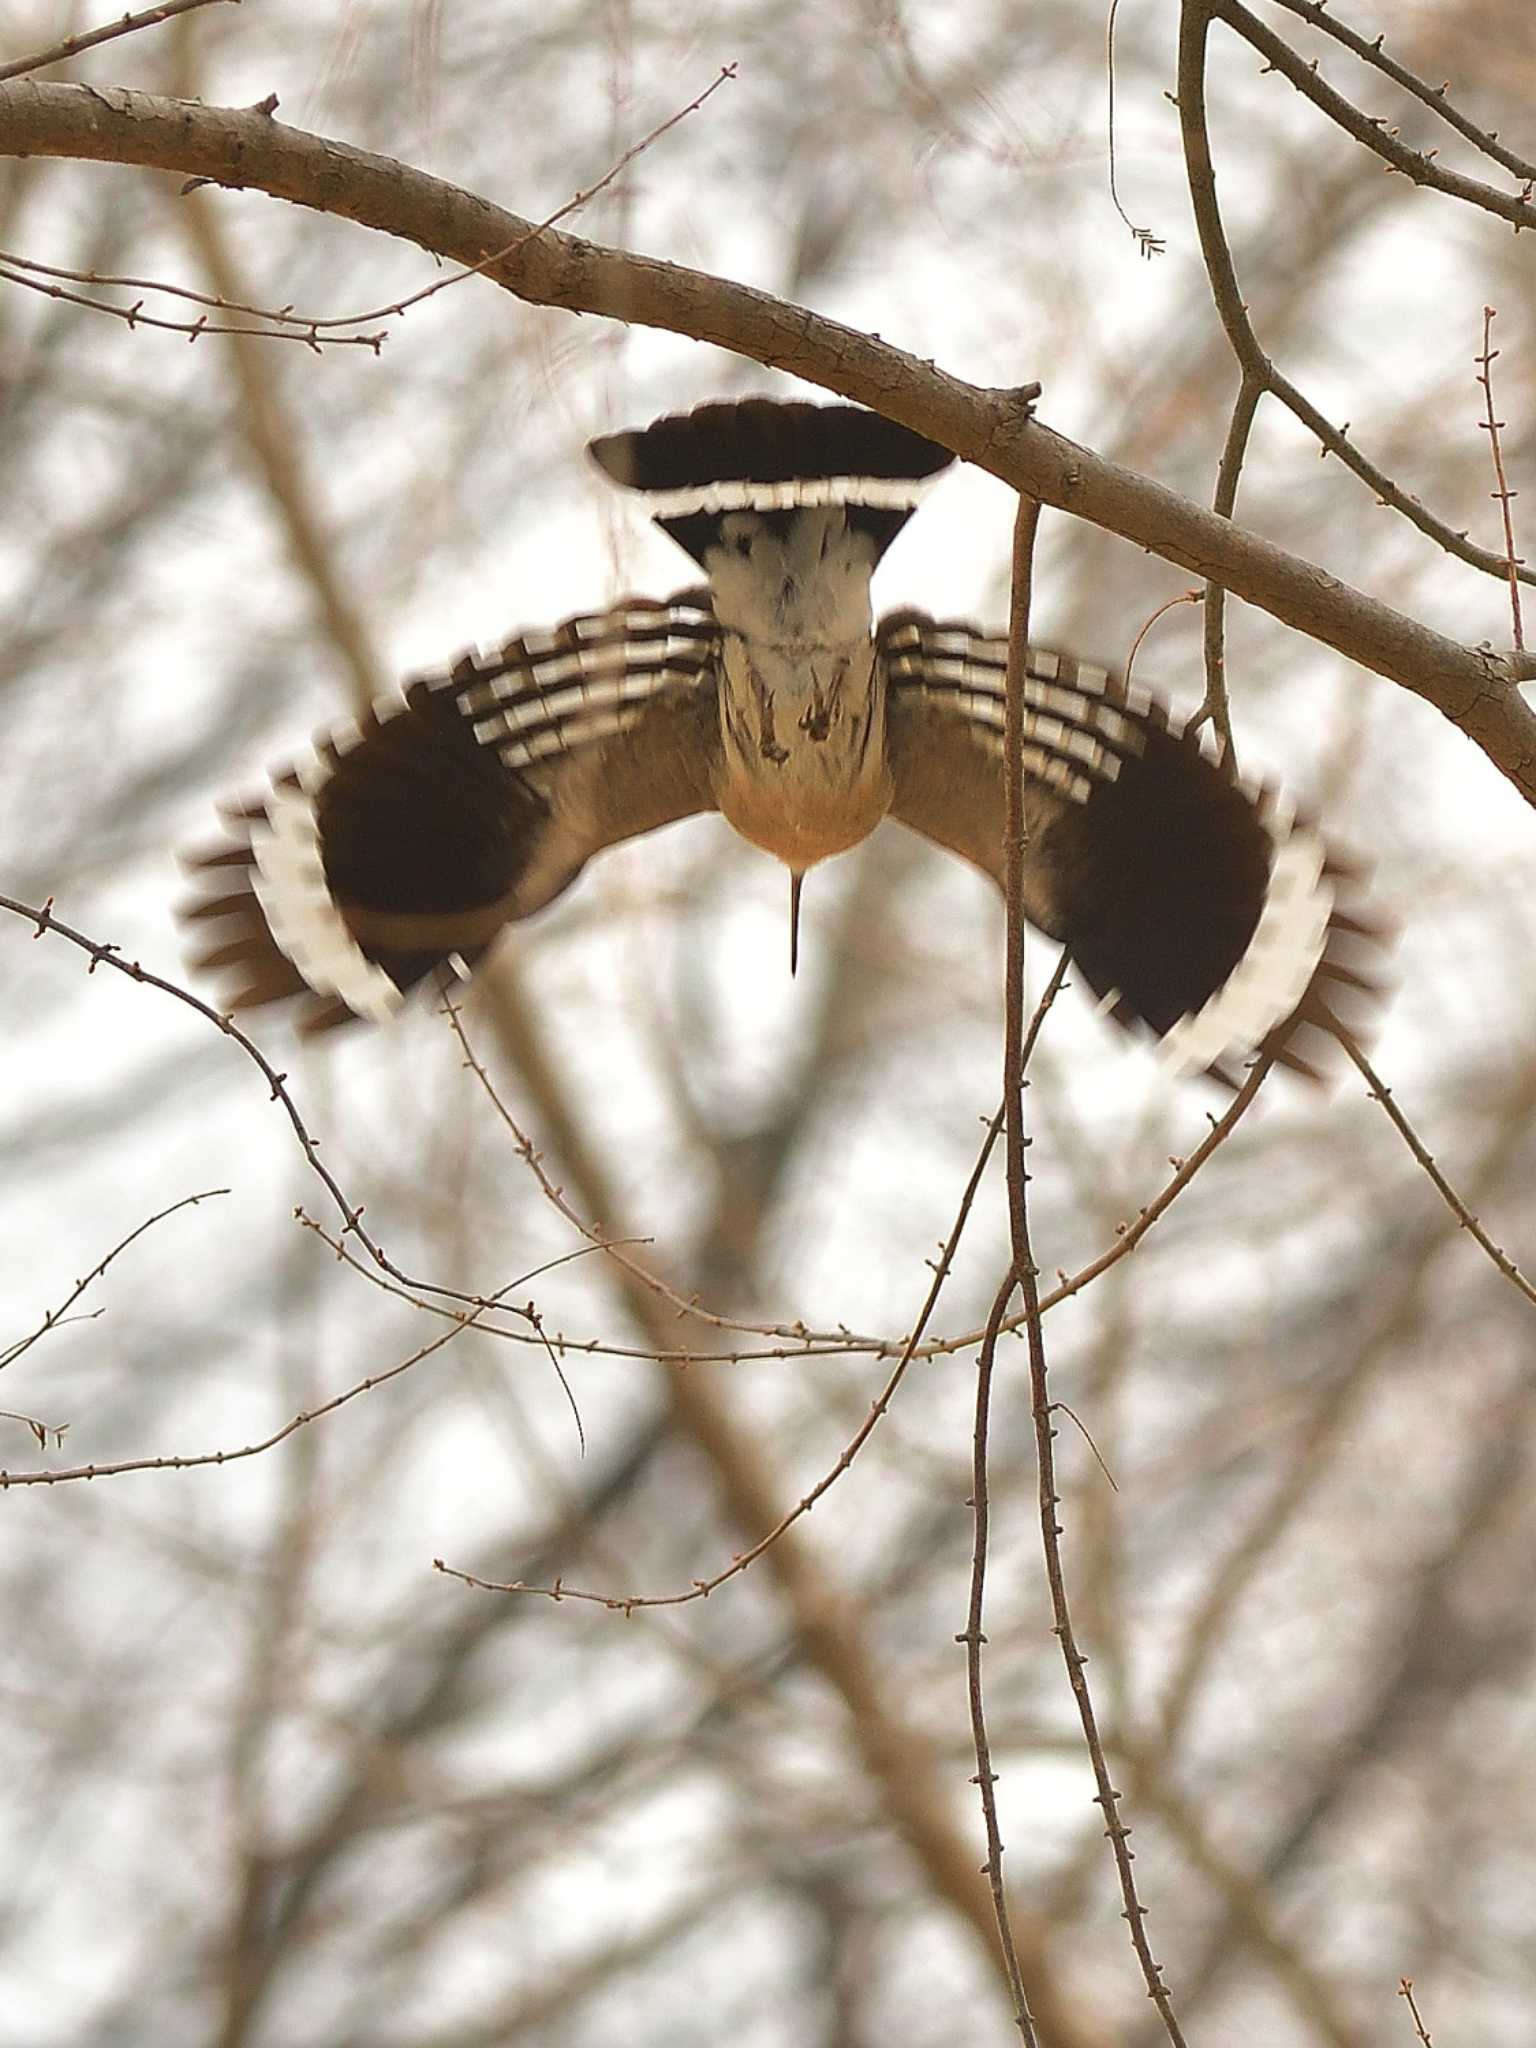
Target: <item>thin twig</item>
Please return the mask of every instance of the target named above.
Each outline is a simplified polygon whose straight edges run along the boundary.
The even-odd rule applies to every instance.
[[[1222,584],[1208,581],[1203,626],[1204,695],[1191,723],[1196,731],[1207,720],[1211,720],[1226,757],[1235,769],[1235,750],[1226,680],[1226,588]],[[1234,518],[1240,480],[1261,398],[1266,384],[1249,363],[1240,364],[1240,379],[1218,468],[1211,509],[1224,518]]]
[[[1015,1287],[1023,1287],[1033,1343],[1040,1336],[1024,1205],[1026,1135],[1023,1128],[1023,1089],[1025,1085],[1023,872],[1027,832],[1023,710],[1034,549],[1040,510],[1038,502],[1020,494],[1014,527],[1005,708],[1004,757],[1005,800],[1003,865],[1006,917],[1004,1004],[1004,1096],[1006,1179],[1010,1237],[1010,1266],[994,1298],[977,1364],[972,1471],[973,1554],[965,1629],[957,1639],[965,1646],[969,1711],[987,1853],[983,1869],[988,1881],[1016,2026],[1022,2039],[1033,2048],[1037,2037],[1012,1934],[1004,1874],[1004,1855],[985,1711],[983,1662],[985,1590],[990,1526],[989,1429],[992,1386],[999,1329]]]
[[[590,186],[580,190],[551,213],[519,234],[514,240],[404,298],[359,314],[337,316],[308,323],[311,328],[356,325],[394,315],[399,315],[440,293],[505,261],[537,237],[580,210],[615,181],[626,168],[678,124],[700,108],[724,84],[737,78],[737,63],[725,63],[708,86],[630,147]]]
[[[1273,0],[1275,4],[1299,16],[1311,26],[1334,38],[1361,60],[1379,70],[1395,84],[1415,98],[1481,151],[1522,180],[1536,180],[1536,165],[1499,143],[1497,134],[1478,125],[1448,101],[1449,80],[1433,88],[1386,53],[1382,34],[1370,39],[1326,11],[1326,0]]]
[[[294,1220],[321,1240],[341,1264],[345,1263],[372,1285],[424,1313],[457,1318],[459,1311],[411,1292],[394,1279],[363,1264],[347,1246],[301,1208],[294,1209]],[[597,1243],[583,1243],[563,1253],[555,1254],[521,1276],[504,1291],[525,1286],[559,1268],[611,1248],[608,1241]],[[520,1342],[562,1346],[568,1341],[545,1333],[492,1331],[481,1324],[481,1334],[515,1335]],[[651,1353],[634,1351],[626,1355],[651,1360]],[[649,1242],[643,1239],[629,1239],[625,1243]]]
[[[190,321],[180,321],[146,312],[142,299],[126,307],[25,274],[22,270],[0,266],[0,281],[30,290],[58,302],[65,302],[122,319],[131,330],[143,327],[185,335],[191,343],[210,335],[237,336],[299,343],[320,354],[325,347],[357,346],[369,348],[377,356],[388,336],[384,333],[320,336],[306,329],[224,323],[202,316]],[[157,285],[150,288],[173,293],[178,289],[168,285]],[[27,268],[43,269],[38,264]]]
[[[51,1438],[56,1448],[60,1447],[68,1430],[69,1424],[53,1424],[27,1414],[9,1410],[0,1410],[0,1419],[12,1421],[25,1427],[42,1449],[46,1449]]]
[[[1210,1117],[1211,1129],[1201,1143],[1188,1156],[1174,1161],[1175,1172],[1155,1198],[1138,1211],[1135,1221],[1118,1231],[1115,1244],[1071,1276],[1059,1275],[1058,1285],[1041,1298],[1039,1306],[1041,1316],[1079,1292],[1130,1253],[1188,1185],[1218,1147],[1226,1140],[1253,1102],[1272,1064],[1272,1058],[1265,1054],[1257,1060],[1221,1118]]]
[[[88,49],[212,4],[226,4],[226,0],[162,0],[158,4],[135,14],[126,14],[116,21],[99,28],[68,37],[43,51],[0,67],[0,81],[21,76],[69,59]],[[239,0],[227,0],[227,4],[239,4]]]
[[[1322,78],[1315,64],[1304,58],[1238,0],[1190,0],[1201,16],[1220,18],[1264,58],[1266,67],[1280,73],[1333,123],[1415,185],[1428,188],[1502,218],[1517,229],[1536,230],[1536,196],[1530,178],[1522,176],[1523,190],[1508,194],[1485,182],[1440,166],[1432,152],[1419,152],[1403,142],[1398,131],[1380,118],[1367,116]]]
[[[771,1360],[791,1362],[814,1356],[895,1356],[899,1345],[828,1333],[818,1343],[773,1346],[709,1353],[683,1346],[647,1349],[637,1345],[622,1345],[595,1338],[574,1337],[562,1331],[545,1329],[541,1321],[538,1329],[513,1329],[486,1322],[478,1326],[482,1335],[520,1345],[550,1348],[560,1357],[568,1353],[666,1365],[730,1365]],[[316,1220],[298,1208],[294,1219],[324,1242],[337,1258],[382,1291],[391,1293],[416,1310],[452,1320],[460,1313],[451,1303],[430,1300],[371,1267]],[[577,1257],[655,1241],[644,1236],[616,1240],[605,1238],[583,1244],[535,1269],[530,1278]],[[922,1347],[917,1354],[921,1359],[933,1355],[930,1347]]]
[[[68,1312],[94,1282],[103,1275],[116,1258],[149,1229],[184,1208],[197,1206],[204,1201],[229,1194],[229,1188],[215,1188],[187,1196],[145,1219],[108,1252],[91,1271],[78,1281],[57,1309],[48,1311],[37,1329],[0,1351],[0,1371],[9,1367],[44,1336],[68,1318]]]
[[[679,1606],[705,1597],[745,1570],[817,1503],[850,1466],[888,1408],[913,1358],[924,1355],[920,1341],[949,1275],[987,1165],[1004,1120],[1001,1108],[992,1119],[962,1195],[952,1230],[943,1247],[921,1309],[905,1341],[897,1363],[857,1431],[822,1478],[759,1541],[711,1578],[694,1581],[690,1588],[659,1595],[621,1595],[565,1586],[560,1580],[544,1586],[518,1582],[491,1582],[434,1559],[435,1569],[480,1591],[530,1594],[556,1600],[575,1599],[627,1614],[641,1608]],[[1064,955],[1037,1006],[1028,1043],[1033,1043],[1063,983],[1067,964]]]
[[[1005,879],[1007,906],[1005,1021],[1005,1088],[1008,1200],[1012,1254],[1011,1281],[1023,1294],[1037,1463],[1042,1541],[1054,1623],[1092,1765],[1120,1883],[1124,1913],[1145,1982],[1173,2048],[1184,2048],[1184,2040],[1161,1969],[1147,1939],[1128,1840],[1130,1830],[1122,1821],[1073,1624],[1061,1552],[1049,1387],[1036,1268],[1029,1236],[1023,1110],[1022,984],[1024,943],[1023,864],[1026,823],[1023,757],[1025,673],[1033,542],[1039,507],[1022,497],[1015,526],[1005,729]],[[985,1486],[978,1497],[976,1553],[973,1563],[973,1620],[977,1638],[971,1654],[980,1660],[980,1577],[984,1568]],[[977,1743],[984,1804],[990,1793],[984,1747]],[[980,1720],[979,1663],[974,1680],[973,1729]],[[978,1387],[978,1440],[984,1435],[984,1394]],[[984,1441],[978,1441],[977,1460],[984,1481]],[[1001,1321],[1001,1293],[991,1322]],[[1000,1899],[1000,1868],[993,1896]],[[996,1822],[988,1822],[989,1849]]]
[[[1116,66],[1116,34],[1119,0],[1111,0],[1106,23],[1107,145],[1108,180],[1111,200],[1115,210],[1137,243],[1138,253],[1146,260],[1165,252],[1166,240],[1133,223],[1119,197],[1117,181]]]
[[[62,267],[19,255],[13,251],[0,249],[0,263],[68,282],[128,290],[159,293],[214,310],[292,326],[306,331],[335,323],[296,313],[292,305],[275,308],[247,304],[190,287],[153,278]]]
[[[1483,351],[1475,360],[1479,367],[1478,381],[1484,390],[1486,412],[1481,425],[1489,434],[1497,488],[1489,495],[1500,504],[1512,615],[1513,645],[1518,654],[1525,651],[1518,571],[1522,562],[1516,551],[1511,502],[1519,494],[1508,487],[1499,432],[1505,423],[1496,417],[1491,372],[1493,362],[1500,352],[1491,346],[1491,323],[1497,311],[1486,305],[1483,311]]]
[[[485,1334],[531,1344],[546,1337],[559,1351],[698,1366],[777,1360],[794,1361],[810,1357],[898,1357],[911,1339],[894,1339],[846,1330],[822,1331],[794,1325],[794,1342],[708,1353],[684,1346],[654,1352],[594,1339],[573,1338],[559,1332],[528,1334],[487,1327]],[[1211,1130],[1191,1154],[1173,1159],[1174,1173],[1155,1197],[1139,1209],[1133,1222],[1117,1226],[1115,1242],[1072,1276],[1058,1271],[1058,1284],[1039,1302],[1042,1315],[1080,1292],[1134,1250],[1232,1132],[1252,1104],[1271,1063],[1266,1057],[1255,1064],[1221,1118],[1207,1115]],[[985,1325],[917,1345],[912,1357],[920,1362],[973,1349],[984,1341]],[[1024,1325],[1023,1313],[1003,1322],[1000,1334],[1008,1334]],[[593,1240],[595,1247],[611,1251],[613,1241],[600,1237]],[[327,1237],[339,1257],[352,1256]],[[645,1239],[624,1239],[622,1245],[649,1242]],[[408,1296],[415,1306],[431,1307]],[[453,1314],[446,1305],[435,1312]]]
[[[1491,1238],[1445,1177],[1392,1096],[1392,1090],[1380,1079],[1358,1042],[1349,1033],[1338,1034],[1345,1051],[1366,1082],[1371,1097],[1379,1103],[1448,1208],[1500,1272],[1531,1303],[1536,1306],[1536,1287]]]
[[[229,1015],[220,1012],[188,990],[126,958],[113,943],[95,941],[61,921],[53,912],[52,899],[37,907],[0,894],[0,908],[33,925],[35,939],[52,933],[89,956],[91,974],[102,965],[191,1009],[238,1046],[266,1080],[272,1100],[281,1105],[308,1164],[327,1191],[343,1220],[343,1237],[354,1236],[377,1266],[408,1287],[481,1312],[501,1297],[476,1294],[413,1278],[390,1260],[362,1224],[363,1205],[353,1204],[319,1155],[318,1143],[309,1131],[286,1084],[286,1075],[276,1070],[254,1042]],[[535,1330],[538,1318],[527,1309],[510,1311],[526,1317]]]
[[[1008,1304],[1019,1278],[1012,1262],[994,1298],[978,1360],[974,1419],[971,1505],[973,1516],[973,1554],[966,1626],[955,1638],[966,1651],[968,1705],[976,1770],[971,1782],[978,1787],[987,1846],[983,1873],[988,1881],[1016,2028],[1028,2048],[1037,2048],[1038,2037],[1014,1942],[1004,1876],[1004,1852],[995,1791],[998,1774],[993,1770],[983,1691],[982,1651],[987,1639],[982,1627],[990,1518],[988,1452],[991,1394],[998,1336]]]
[[[245,304],[174,283],[148,278],[83,271],[49,264],[0,249],[0,280],[38,292],[42,295],[121,318],[131,329],[142,325],[187,335],[193,342],[209,334],[249,336],[253,338],[297,341],[319,354],[325,347],[364,346],[379,354],[388,333],[320,336],[319,328],[335,324],[296,314],[291,306],[274,309]],[[225,324],[202,317],[187,322],[146,313],[142,296],[128,307],[66,288],[69,283],[159,294],[205,307],[213,312],[241,315],[265,325]]]
[[[1134,669],[1142,647],[1154,626],[1164,617],[1180,606],[1204,603],[1206,593],[1199,589],[1191,589],[1165,601],[1147,617],[1137,631],[1130,647],[1124,667],[1124,682],[1128,686],[1133,679]]]
[[[1399,1996],[1405,2000],[1413,2020],[1417,2040],[1422,2044],[1422,2048],[1433,2048],[1432,2039],[1420,2014],[1414,1995],[1413,1980],[1404,1976],[1399,1983]]]
[[[382,1372],[371,1374],[317,1406],[296,1413],[266,1437],[235,1448],[223,1448],[199,1454],[174,1454],[85,1465],[66,1469],[15,1472],[0,1468],[0,1492],[15,1487],[52,1486],[145,1472],[184,1471],[228,1465],[261,1456],[304,1429],[413,1369],[477,1324],[481,1315],[499,1304],[493,1296],[481,1306],[473,1307],[455,1319],[454,1326]],[[508,1290],[524,1283],[520,1280],[510,1283]]]
[[[533,1175],[544,1197],[562,1218],[592,1246],[606,1253],[628,1276],[665,1300],[681,1318],[694,1318],[710,1326],[748,1334],[793,1341],[811,1335],[804,1324],[771,1324],[750,1322],[707,1310],[696,1297],[681,1294],[631,1256],[625,1247],[650,1240],[630,1237],[618,1241],[608,1236],[599,1223],[586,1220],[548,1174],[541,1152],[510,1110],[469,1038],[460,1004],[449,986],[441,994],[441,1006],[460,1047],[466,1069],[472,1073],[513,1142],[518,1156]]]
[[[1283,403],[1317,440],[1323,453],[1335,456],[1370,489],[1383,506],[1395,511],[1445,552],[1502,581],[1510,574],[1505,557],[1472,543],[1466,533],[1452,529],[1366,457],[1348,437],[1347,428],[1335,427],[1265,353],[1248,313],[1219,209],[1205,108],[1205,63],[1210,23],[1214,14],[1246,34],[1251,17],[1219,0],[1191,0],[1180,15],[1177,102],[1187,179],[1205,266],[1215,306],[1243,375]],[[1536,571],[1522,569],[1521,580],[1536,584]],[[1364,120],[1345,102],[1339,102],[1358,122]],[[1530,225],[1536,228],[1536,209],[1530,209]],[[1260,45],[1269,54],[1274,37]]]

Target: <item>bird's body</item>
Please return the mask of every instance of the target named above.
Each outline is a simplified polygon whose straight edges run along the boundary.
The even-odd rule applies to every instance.
[[[722,754],[714,786],[721,813],[743,836],[799,872],[858,843],[884,816],[893,795],[885,758],[885,696],[876,684],[869,595],[873,551],[845,528],[842,507],[806,511],[783,537],[765,527],[735,556],[727,545],[708,551],[714,612],[721,629],[719,691]],[[743,512],[721,522],[728,529],[754,520]],[[831,559],[839,564],[834,580],[821,575]]]
[[[271,795],[233,814],[236,837],[200,864],[235,884],[190,910],[226,927],[201,964],[241,971],[232,1007],[299,996],[308,1029],[392,1014],[412,986],[447,965],[466,972],[506,923],[534,914],[573,880],[592,853],[677,818],[711,809],[799,877],[893,817],[1001,880],[1005,643],[972,627],[902,612],[871,620],[871,573],[948,451],[858,408],[750,400],[701,409],[593,443],[592,455],[612,480],[644,494],[655,521],[695,558],[707,581],[662,603],[637,598],[460,662],[318,742],[309,764],[276,779]],[[1340,900],[1346,877],[1311,826],[1176,732],[1155,700],[1132,698],[1109,671],[1031,649],[1025,674],[1026,909],[1122,1021],[1149,1026],[1181,1066],[1224,1072],[1262,1046],[1299,1067],[1298,1034],[1336,1028],[1331,995],[1363,981],[1344,956],[1372,930]]]
[[[945,450],[859,410],[747,403],[715,406],[593,444],[594,457],[614,481],[648,493],[655,518],[705,570],[711,610],[719,632],[717,678],[722,748],[712,784],[720,813],[748,840],[783,861],[796,875],[860,842],[885,816],[894,794],[886,753],[886,686],[877,669],[869,584],[879,557],[914,508],[926,477],[952,460]]]

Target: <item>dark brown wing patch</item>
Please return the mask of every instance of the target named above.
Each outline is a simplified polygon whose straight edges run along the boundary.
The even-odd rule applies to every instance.
[[[1377,993],[1372,960],[1384,931],[1359,908],[1356,872],[1273,792],[1247,787],[1190,735],[1176,732],[1157,700],[1131,695],[1113,674],[1040,650],[1030,650],[1025,683],[1026,849],[1025,908],[1032,921],[1065,946],[1084,979],[1119,1022],[1157,1034],[1172,1065],[1230,1079],[1233,1066],[1261,1050],[1310,1075],[1318,1036],[1341,1029],[1340,1000]],[[1001,761],[1007,643],[964,625],[900,613],[882,623],[879,638],[890,679],[894,816],[965,855],[1001,884],[1003,809]]]
[[[710,804],[714,626],[711,616],[690,593],[669,606],[639,601],[511,641],[491,657],[466,656],[445,675],[413,682],[402,697],[321,738],[310,761],[277,777],[266,800],[225,813],[235,838],[192,863],[215,886],[182,914],[211,933],[197,966],[234,977],[226,1000],[231,1009],[302,997],[301,1029],[324,1029],[355,1015],[379,1021],[397,1009],[406,991],[445,968],[466,975],[503,926],[548,904],[603,846]]]

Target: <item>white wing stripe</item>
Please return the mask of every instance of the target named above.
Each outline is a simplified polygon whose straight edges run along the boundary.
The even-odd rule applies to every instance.
[[[1076,695],[1059,688],[1036,689],[1032,678],[1026,677],[1025,700],[1028,716],[1058,719],[1064,726],[1081,729],[1091,727],[1110,742],[1137,747],[1137,722],[1110,702],[1087,693]],[[930,672],[922,676],[896,674],[892,679],[897,694],[907,697],[918,696],[940,709],[963,705],[966,710],[1000,726],[1004,721],[1006,701],[1004,691],[972,686],[971,680],[952,680],[948,675]]]
[[[594,615],[595,630],[578,646],[572,646],[569,636],[527,635],[489,655],[471,657],[450,674],[428,679],[432,688],[454,687],[460,709],[473,720],[501,712],[515,719],[518,706],[534,711],[554,693],[587,691],[605,698],[618,683],[636,699],[673,687],[696,688],[707,677],[719,629],[706,615],[656,613],[635,616],[630,631],[612,631],[613,619],[630,615]]]
[[[1085,801],[1095,785],[1117,780],[1125,757],[1141,751],[1136,725],[1108,704],[1061,690],[1052,690],[1053,709],[1038,709],[1032,689],[1027,693],[1023,725],[1025,770],[1058,787],[1076,801]],[[1007,708],[1001,696],[948,685],[929,687],[918,681],[904,686],[941,713],[964,720],[992,752],[1000,752]]]
[[[348,930],[327,887],[316,825],[315,808],[307,789],[279,786],[266,800],[266,818],[252,823],[251,844],[255,859],[251,883],[278,950],[292,963],[315,994],[337,996],[360,1016],[379,1023],[399,1010],[404,999],[392,979],[364,955]],[[318,762],[320,783],[325,780],[324,764]]]
[[[977,660],[973,654],[946,653],[925,646],[906,648],[894,642],[887,661],[896,687],[922,688],[962,682],[1001,699],[1006,691],[1006,661]],[[1078,684],[1058,680],[1059,664],[1040,650],[1031,649],[1025,676],[1026,691],[1044,705],[1059,702],[1065,705],[1102,702],[1111,680],[1109,671],[1083,664],[1076,669]],[[1042,664],[1051,661],[1050,675],[1042,674]]]
[[[1021,754],[1025,773],[1057,789],[1074,802],[1085,802],[1103,782],[1115,779],[1121,765],[1118,756],[1108,756],[1100,770],[1090,777],[1060,755],[1048,753],[1026,741]],[[974,737],[993,756],[1001,758],[1003,747],[1001,732],[987,729],[977,731]]]
[[[920,502],[929,480],[839,476],[802,478],[773,482],[735,479],[711,481],[664,491],[644,491],[646,509],[654,519],[666,519],[736,510],[770,511],[846,505],[911,510]]]
[[[573,719],[528,736],[510,738],[498,744],[498,751],[505,764],[514,769],[600,741],[617,737],[637,724],[641,715],[639,708],[626,711]]]
[[[1276,809],[1261,813],[1276,847],[1259,921],[1242,959],[1200,1010],[1181,1019],[1161,1040],[1160,1057],[1175,1075],[1203,1069],[1224,1058],[1245,1058],[1301,1001],[1326,950],[1335,892],[1324,872],[1325,851],[1322,840],[1308,827],[1296,827],[1289,812]]]
[[[583,643],[632,638],[643,640],[680,634],[686,637],[707,636],[711,628],[710,613],[695,605],[635,604],[604,612],[577,615],[555,628],[527,630],[485,658],[494,662],[501,651],[513,655],[520,649],[535,657],[567,651],[573,634]]]
[[[493,698],[484,715],[474,718],[475,736],[488,742],[570,722],[589,710],[598,711],[617,705],[639,706],[663,688],[668,678],[619,670],[607,676],[584,679],[572,687],[554,688],[506,705]],[[472,693],[465,692],[457,700],[467,715],[473,715]]]

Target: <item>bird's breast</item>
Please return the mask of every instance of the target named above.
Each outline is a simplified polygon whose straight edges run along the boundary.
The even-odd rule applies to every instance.
[[[867,647],[759,648],[740,643],[727,660],[721,686],[721,745],[715,792],[722,815],[746,838],[800,872],[861,842],[886,813],[893,793],[886,752],[884,706]]]

